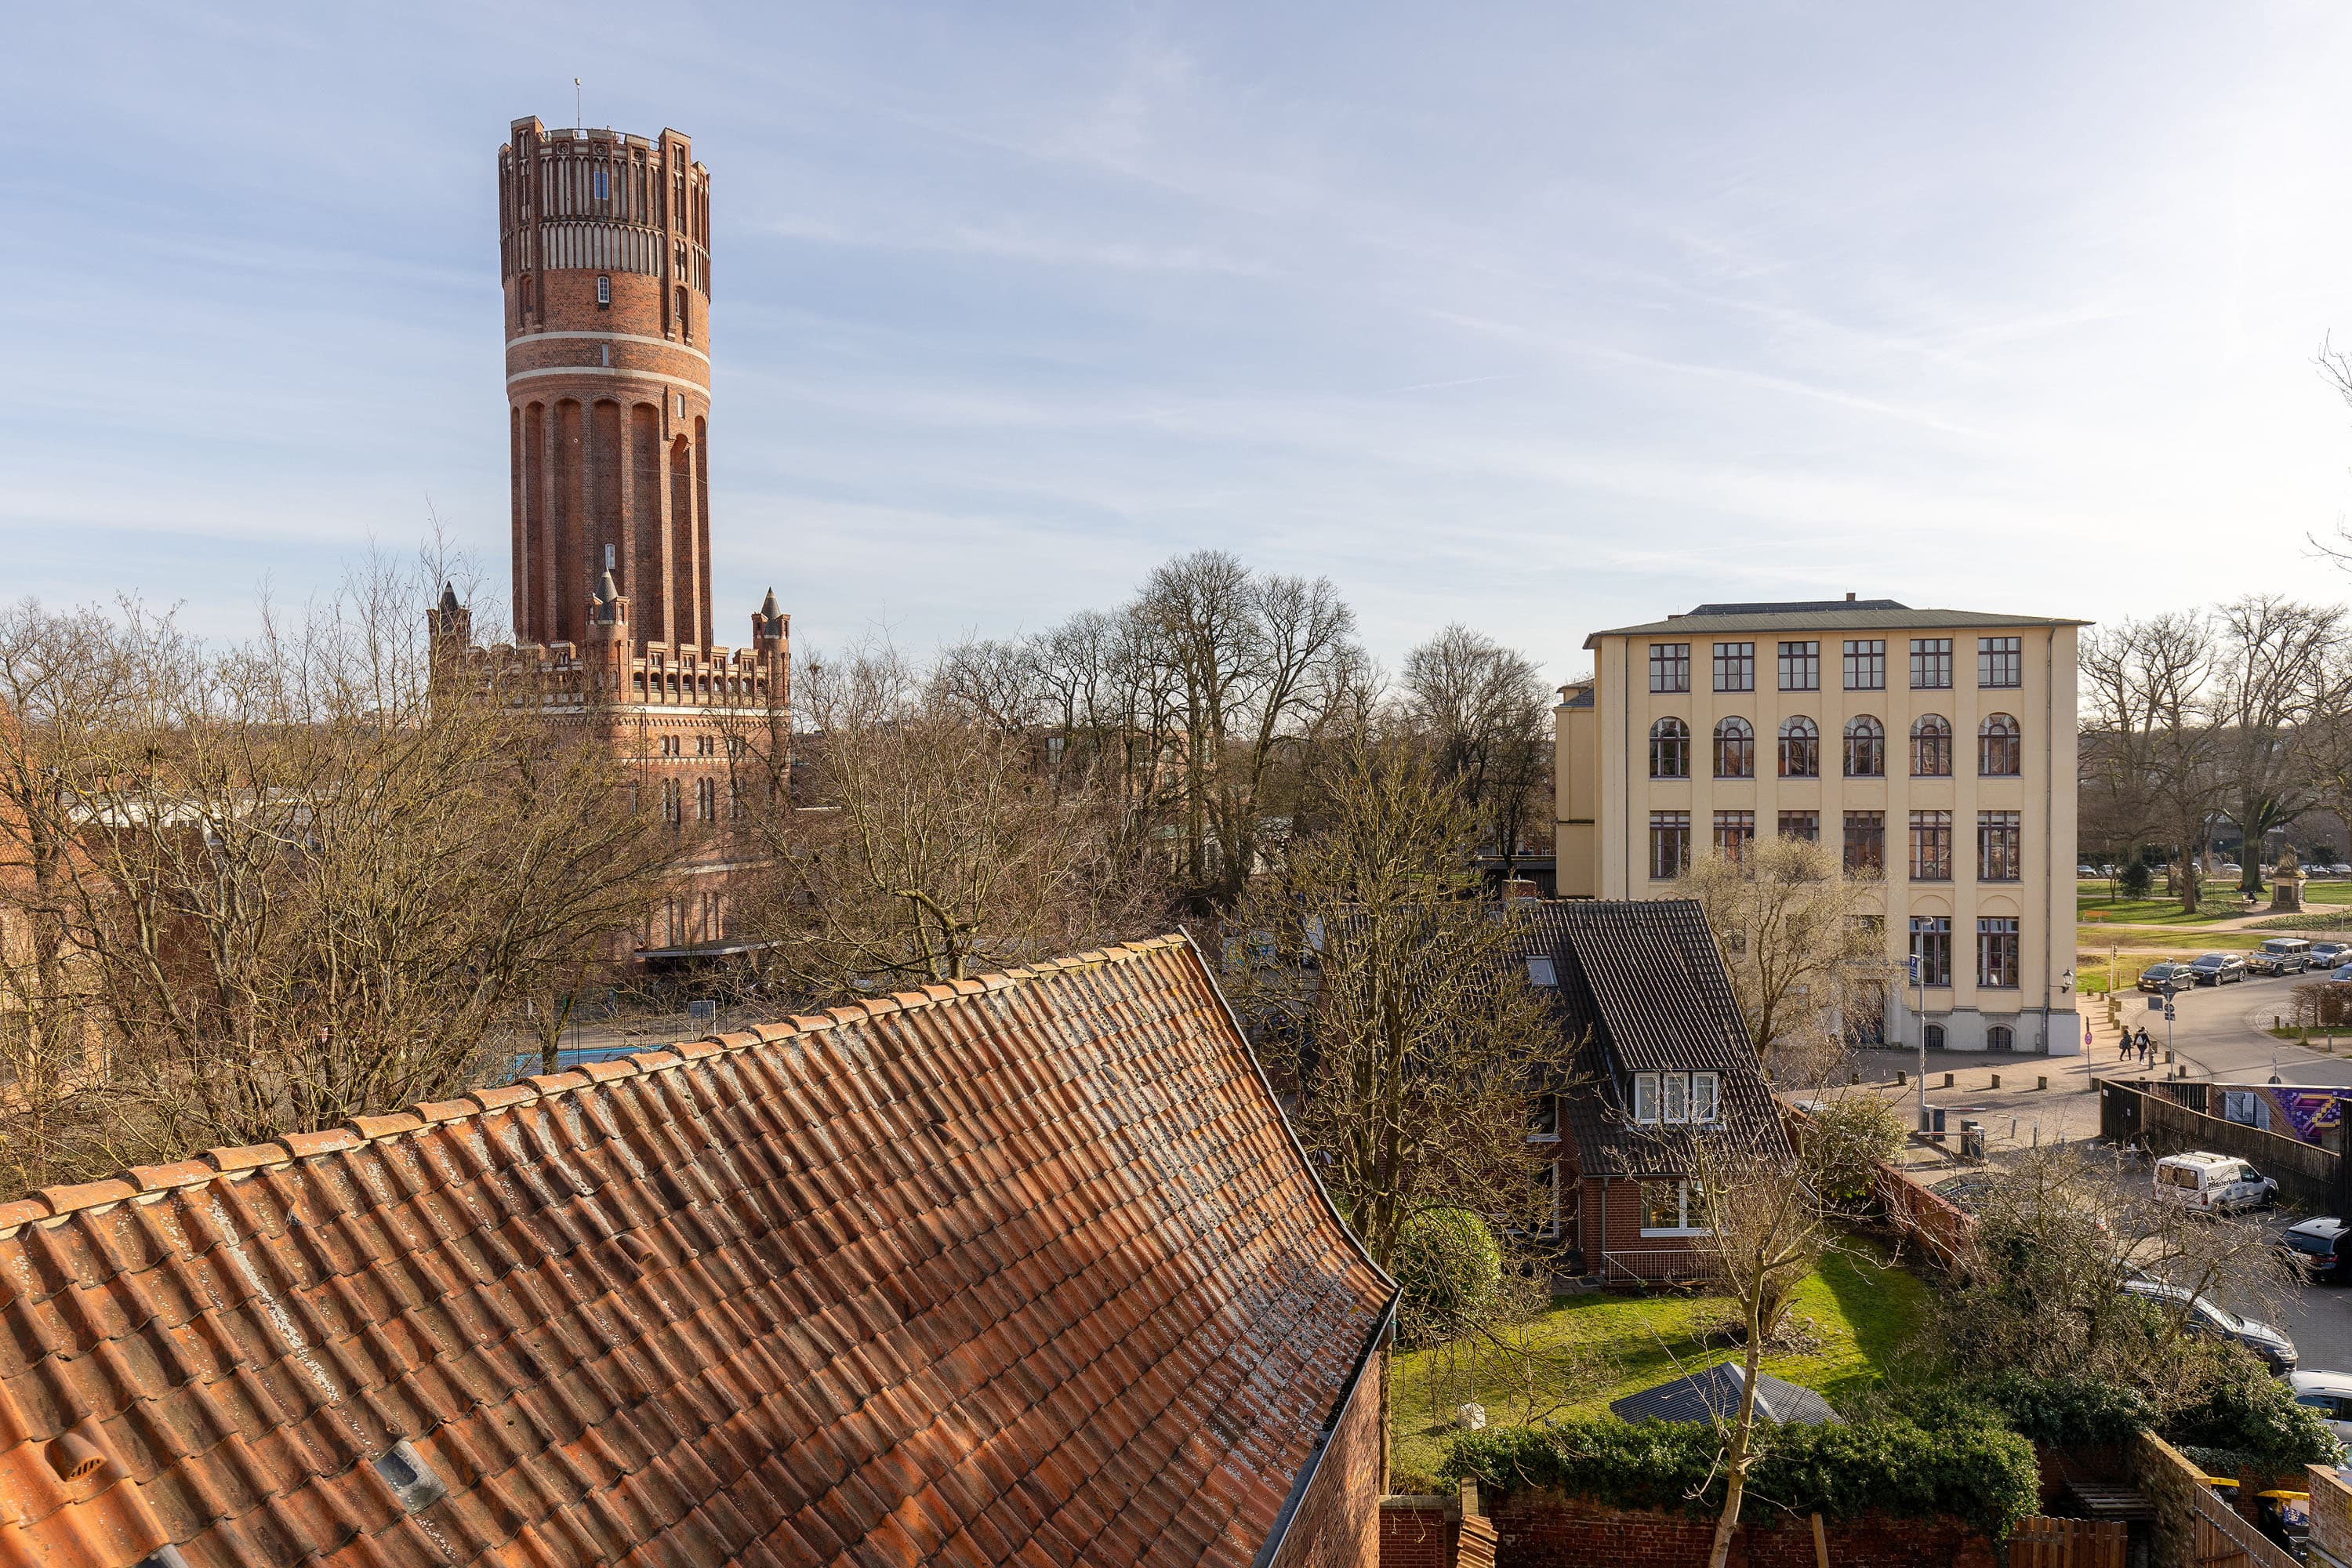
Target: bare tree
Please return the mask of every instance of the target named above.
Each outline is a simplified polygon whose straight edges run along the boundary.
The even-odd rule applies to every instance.
[[[927,681],[891,647],[877,645],[834,663],[812,661],[800,681],[805,715],[821,738],[809,804],[772,796],[751,815],[751,830],[769,868],[767,893],[744,912],[748,923],[769,943],[768,972],[791,995],[834,1001],[867,990],[953,980],[995,966],[1132,935],[1162,923],[1156,880],[1130,858],[1102,793],[1080,777],[1055,784],[1038,756],[1043,735],[984,714],[958,680],[971,667],[951,665]]]
[[[1843,1057],[1843,1026],[1883,952],[1883,937],[1870,907],[1868,885],[1844,876],[1837,857],[1819,844],[1790,837],[1755,843],[1738,859],[1712,854],[1696,858],[1675,886],[1675,895],[1697,900],[1717,939],[1750,1037],[1768,1072],[1781,1084],[1821,1082],[1831,1064]]]
[[[104,1163],[211,1142],[246,1142],[437,1097],[495,1072],[513,1020],[546,977],[635,928],[676,852],[656,825],[635,813],[610,753],[542,721],[487,655],[455,678],[436,667],[418,612],[430,595],[419,574],[373,566],[310,614],[290,620],[270,610],[254,643],[205,654],[135,615],[112,625],[21,607],[0,644],[16,721],[0,733],[0,773],[49,782],[15,790],[18,845],[69,844],[47,876],[35,871],[37,924],[79,959],[107,1047],[101,1107],[83,1163]],[[79,664],[69,677],[37,670],[43,651],[64,649]]]
[[[1568,1046],[1520,962],[1525,934],[1492,916],[1474,859],[1479,823],[1454,784],[1437,776],[1420,746],[1360,738],[1331,759],[1318,823],[1289,845],[1280,865],[1252,885],[1230,929],[1235,996],[1263,1052],[1299,1098],[1295,1123],[1352,1227],[1385,1268],[1409,1216],[1439,1209],[1464,1208],[1532,1232],[1538,1226],[1539,1163],[1528,1154],[1528,1094],[1539,1082],[1566,1082]]]
[[[1256,864],[1269,818],[1283,814],[1276,787],[1287,752],[1324,718],[1359,674],[1362,656],[1353,641],[1354,617],[1328,580],[1255,574],[1231,555],[1206,551],[1175,558],[1152,573],[1133,609],[1171,671],[1180,723],[1183,893],[1199,910],[1231,907]]]
[[[2195,912],[2201,897],[2201,860],[2211,821],[2224,802],[2228,778],[2221,732],[2212,720],[2219,663],[2212,626],[2196,612],[2169,612],[2144,620],[2126,620],[2082,640],[2079,662],[2088,712],[2082,754],[2086,781],[2105,798],[2118,822],[2173,847],[2174,889],[2187,912]]]
[[[2220,607],[2221,650],[2212,711],[2228,811],[2242,835],[2241,890],[2251,895],[2262,891],[2263,851],[2267,834],[2307,810],[2316,800],[2311,742],[2313,721],[2330,708],[2331,655],[2345,613],[2342,607],[2312,605],[2268,595],[2250,595]]]
[[[1522,839],[1535,818],[1550,757],[1549,693],[1531,659],[1456,623],[1409,653],[1401,684],[1410,714],[1435,745],[1441,770],[1457,780],[1467,802],[1480,814],[1507,881],[1515,871]]]
[[[1757,1423],[1756,1389],[1764,1349],[1781,1326],[1796,1289],[1819,1264],[1832,1239],[1825,1212],[1808,1174],[1781,1150],[1710,1137],[1690,1137],[1691,1167],[1701,1190],[1708,1231],[1704,1245],[1719,1289],[1731,1300],[1742,1345],[1740,1394],[1736,1407],[1717,1416],[1727,1492],[1711,1542],[1709,1568],[1724,1568],[1742,1510],[1748,1476],[1765,1453],[1766,1441]]]
[[[1965,1373],[2016,1368],[2038,1374],[2096,1377],[2140,1391],[2160,1411],[2201,1399],[2216,1368],[2189,1330],[2193,1300],[2209,1297],[2248,1315],[2270,1316],[2284,1300],[2291,1278],[2264,1226],[2249,1219],[2200,1214],[2158,1199],[2144,1167],[2106,1152],[2065,1145],[2032,1152],[1990,1178],[1978,1199],[1974,1250],[1964,1258],[1961,1283],[1937,1297],[1933,1321],[1938,1352]],[[2179,1294],[2154,1298],[2131,1294],[2126,1286],[2142,1279],[2171,1286]]]

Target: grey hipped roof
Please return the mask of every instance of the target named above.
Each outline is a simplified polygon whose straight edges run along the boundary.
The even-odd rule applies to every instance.
[[[1707,604],[1662,620],[1592,632],[1581,646],[1594,649],[1601,637],[1669,634],[1692,636],[1748,631],[1760,633],[1851,630],[1855,631],[1981,627],[2077,626],[2093,624],[2080,619],[1907,606],[1891,599]]]
[[[1723,1363],[1706,1371],[1652,1387],[1611,1403],[1612,1413],[1627,1421],[1652,1419],[1681,1423],[1702,1423],[1736,1416],[1742,1392],[1742,1368],[1738,1363]],[[1841,1419],[1822,1394],[1766,1373],[1759,1373],[1756,1385],[1756,1413],[1778,1424],[1812,1425],[1841,1424]]]

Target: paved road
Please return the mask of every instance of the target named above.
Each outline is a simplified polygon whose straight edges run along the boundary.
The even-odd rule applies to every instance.
[[[2329,1283],[2312,1283],[2299,1288],[2288,1310],[2280,1314],[2279,1327],[2296,1343],[2302,1370],[2352,1372],[2352,1287]]]
[[[2352,1053],[2330,1054],[2273,1038],[2266,1033],[2274,1017],[2286,1017],[2292,1011],[2292,990],[2305,976],[2251,977],[2225,986],[2195,989],[2176,997],[2171,1045],[2179,1062],[2190,1069],[2189,1076],[2255,1082],[2266,1081],[2273,1071],[2286,1083],[2352,1085]],[[2125,1000],[2124,1017],[2128,1027],[2147,1026],[2161,1048],[2167,1035],[2160,1011],[2150,1011],[2137,992]],[[2104,1054],[2112,1068],[2112,1047],[2094,1047],[2094,1062]]]

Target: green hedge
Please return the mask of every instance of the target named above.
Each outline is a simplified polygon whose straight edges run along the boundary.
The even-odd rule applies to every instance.
[[[2038,1507],[2038,1473],[2031,1444],[1983,1413],[1933,1428],[1897,1415],[1834,1426],[1767,1427],[1767,1451],[1751,1472],[1749,1485],[1759,1517],[1776,1508],[1840,1519],[1874,1512],[1898,1517],[1957,1517],[1997,1541]],[[1496,1428],[1455,1438],[1444,1471],[1449,1483],[1474,1475],[1498,1486],[1549,1488],[1622,1508],[1711,1514],[1720,1510],[1725,1486],[1717,1469],[1717,1436],[1710,1426],[1597,1417],[1568,1420],[1548,1427]]]
[[[1996,1411],[2012,1429],[2034,1442],[2052,1447],[2118,1445],[2158,1425],[2157,1409],[2143,1393],[2106,1378],[2066,1375],[2042,1376],[2013,1368],[1979,1380],[1971,1385],[1971,1394]]]

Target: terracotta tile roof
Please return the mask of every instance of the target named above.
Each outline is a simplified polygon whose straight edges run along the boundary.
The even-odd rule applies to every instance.
[[[638,1056],[250,1149],[226,1149],[0,1208],[0,1565],[76,1568],[443,1564],[1247,1563],[1271,1552],[1384,1326],[1394,1291],[1343,1229],[1290,1135],[1196,952],[1171,937]]]

